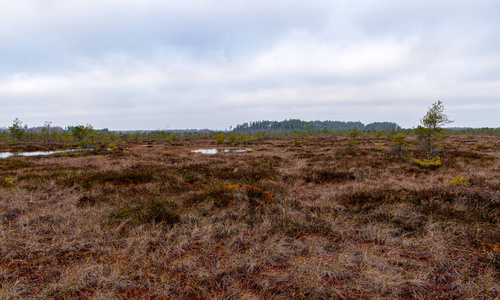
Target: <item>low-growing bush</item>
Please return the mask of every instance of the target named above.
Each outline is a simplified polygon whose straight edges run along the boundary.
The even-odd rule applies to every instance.
[[[401,158],[402,154],[408,151],[408,148],[411,146],[407,139],[403,134],[399,133],[391,139],[392,143],[392,149],[395,155],[399,158]]]
[[[440,166],[441,166],[441,160],[439,156],[434,156],[436,157],[417,159],[419,158],[411,158],[411,162],[414,163],[414,164],[424,168],[436,168]]]
[[[457,176],[450,179],[446,179],[445,182],[446,183],[449,185],[468,185],[469,183],[469,182],[465,177],[461,176]]]

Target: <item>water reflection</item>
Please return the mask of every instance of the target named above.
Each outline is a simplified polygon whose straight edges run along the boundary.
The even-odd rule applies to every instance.
[[[41,151],[21,152],[0,152],[0,158],[7,158],[13,156],[29,156],[44,155],[48,155],[56,153],[66,152],[73,151],[77,151],[74,149],[69,149],[71,150],[67,150],[47,151]]]
[[[251,151],[251,149],[245,148],[213,148],[209,149],[202,149],[192,150],[191,152],[197,153],[208,154],[226,153],[229,152],[247,152]]]

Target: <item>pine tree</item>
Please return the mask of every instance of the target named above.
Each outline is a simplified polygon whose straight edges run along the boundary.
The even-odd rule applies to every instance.
[[[429,157],[433,156],[438,149],[442,148],[441,142],[446,136],[442,133],[443,129],[441,125],[452,123],[452,122],[444,112],[445,108],[441,101],[438,101],[431,106],[424,117],[420,121],[422,125],[419,125],[415,130],[417,135],[424,143],[425,148],[428,153]]]

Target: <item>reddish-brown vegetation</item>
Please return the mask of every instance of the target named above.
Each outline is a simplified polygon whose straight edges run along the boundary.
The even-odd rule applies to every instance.
[[[500,293],[500,137],[454,136],[445,141],[440,157],[442,165],[435,168],[422,167],[390,153],[391,144],[388,140],[359,137],[356,149],[346,149],[347,137],[312,137],[299,144],[292,139],[276,138],[263,139],[252,146],[253,152],[208,155],[191,153],[190,149],[213,147],[213,141],[197,139],[169,144],[130,147],[124,151],[72,152],[43,156],[0,159],[0,298],[75,299],[208,299],[360,299],[385,298],[420,299],[496,298]],[[466,178],[457,184],[447,180],[458,176]]]

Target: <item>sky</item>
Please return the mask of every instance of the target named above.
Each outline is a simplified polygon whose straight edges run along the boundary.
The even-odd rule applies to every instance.
[[[0,127],[8,127],[16,117],[30,127],[41,126],[49,120],[55,126],[90,124],[95,128],[108,128],[113,130],[206,128],[223,130],[247,121],[295,119],[374,122],[389,121],[406,128],[416,127],[432,103],[442,100],[453,127],[500,127],[500,1],[494,0],[432,0],[355,0],[345,1],[327,0],[291,1],[238,0],[8,0],[0,2]]]

